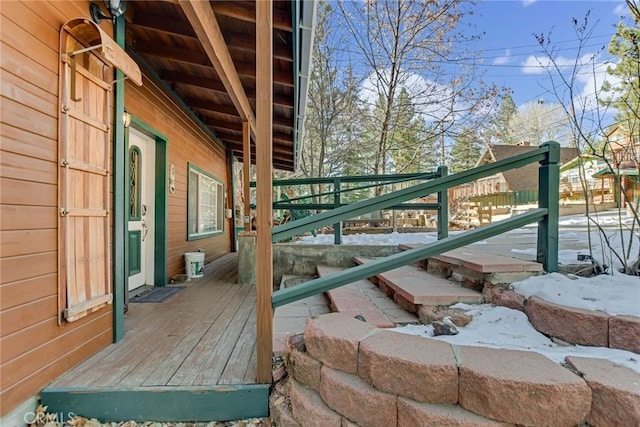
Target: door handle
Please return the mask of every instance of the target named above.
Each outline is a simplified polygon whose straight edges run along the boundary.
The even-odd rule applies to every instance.
[[[146,215],[147,211],[147,208],[146,204],[142,204],[142,216]]]
[[[144,242],[148,233],[149,230],[145,220],[143,219],[141,222],[141,223],[143,230],[142,241]]]

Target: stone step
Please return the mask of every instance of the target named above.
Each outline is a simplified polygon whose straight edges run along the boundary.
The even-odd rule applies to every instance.
[[[416,311],[415,305],[426,305],[430,306],[441,305],[450,305],[460,302],[473,304],[483,302],[483,296],[478,292],[461,286],[457,283],[441,277],[436,276],[414,266],[405,266],[376,275],[375,280],[381,289],[388,290],[394,294],[394,300],[398,302],[402,300],[409,304],[403,304],[404,308],[412,311]],[[359,264],[373,261],[372,259],[356,257],[355,262]]]
[[[419,320],[415,314],[408,312],[394,302],[384,293],[380,290],[368,280],[360,280],[351,284],[337,288],[327,292],[331,305],[332,311],[346,314],[354,317],[359,314],[364,317],[366,321],[380,328],[390,328],[411,323],[415,323]],[[334,273],[344,270],[340,268],[318,265],[317,270],[319,276],[324,276]]]
[[[504,285],[543,273],[543,267],[540,263],[484,252],[481,246],[473,246],[453,250],[430,258],[417,266],[425,268],[430,273],[455,280],[470,288],[481,290],[485,283],[497,285]],[[409,250],[421,245],[415,244],[399,245],[400,250]]]

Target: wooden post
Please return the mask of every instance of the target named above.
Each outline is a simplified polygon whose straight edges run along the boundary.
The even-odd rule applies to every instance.
[[[251,152],[250,143],[250,123],[245,121],[243,124],[243,181],[244,205],[243,209],[244,227],[245,231],[251,231],[250,216],[251,209],[250,207],[251,201],[250,178]]]
[[[438,229],[437,236],[438,240],[448,237],[448,198],[447,189],[438,192],[437,198],[439,206],[437,216],[438,225]],[[437,171],[438,177],[446,177],[448,174],[448,170],[447,166],[438,166]]]
[[[341,189],[340,182],[340,178],[334,178],[334,184],[333,182],[334,190],[334,208],[339,208],[341,205],[341,195],[340,191]],[[339,245],[342,243],[342,222],[338,222],[334,224],[334,244]]]
[[[273,6],[272,0],[255,1],[256,11],[256,149],[257,186],[256,205],[257,227],[257,276],[256,280],[257,306],[257,383],[268,383],[272,382],[272,361],[273,313],[271,298],[272,294],[273,270],[271,233],[272,221],[272,104],[273,91],[272,86],[272,38],[273,30],[272,26]]]
[[[559,201],[559,177],[560,145],[556,142],[550,142],[543,144],[543,146],[548,146],[549,150],[545,159],[540,162],[539,173],[539,207],[548,209],[548,213],[538,225],[537,257],[537,261],[543,264],[544,270],[550,273],[558,271],[558,255]]]
[[[128,277],[125,271],[125,264],[128,259],[126,254],[127,248],[126,242],[127,232],[126,200],[128,200],[126,180],[127,172],[127,156],[128,150],[125,144],[125,134],[124,123],[122,119],[125,109],[125,89],[124,75],[121,71],[116,69],[116,78],[114,98],[114,115],[113,178],[114,193],[113,220],[113,299],[113,315],[114,319],[113,332],[113,342],[117,343],[125,337],[125,305],[128,301],[127,282]],[[125,23],[124,16],[119,16],[115,22],[114,35],[118,44],[124,48],[125,40]]]

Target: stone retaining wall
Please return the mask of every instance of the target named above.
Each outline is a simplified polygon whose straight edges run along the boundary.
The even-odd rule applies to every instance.
[[[272,396],[272,415],[278,426],[353,426],[382,427],[430,425],[477,426],[521,425],[526,426],[574,426],[588,421],[591,425],[640,425],[640,375],[630,369],[614,365],[606,360],[571,358],[572,370],[567,369],[537,353],[453,345],[432,339],[412,336],[389,330],[381,330],[342,314],[332,313],[309,319],[304,336],[292,336],[285,350],[285,361],[289,375],[288,383],[278,389],[284,396],[277,393]]]
[[[628,315],[612,315],[599,311],[592,311],[558,305],[534,296],[526,299],[514,291],[485,283],[483,294],[486,301],[495,305],[504,306],[522,311],[528,316],[529,321],[535,329],[549,336],[557,338],[572,344],[606,347],[625,350],[640,354],[640,318]]]

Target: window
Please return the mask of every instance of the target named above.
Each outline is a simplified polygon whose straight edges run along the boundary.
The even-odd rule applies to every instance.
[[[224,189],[223,185],[209,174],[205,172],[193,164],[189,164],[188,203],[188,240],[208,237],[224,230]]]

